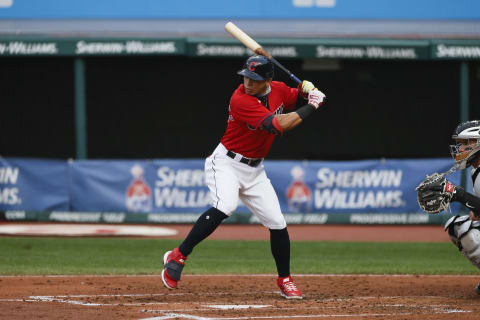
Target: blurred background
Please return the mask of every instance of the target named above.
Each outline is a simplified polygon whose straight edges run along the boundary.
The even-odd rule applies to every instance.
[[[154,159],[201,159],[209,155],[218,143],[225,129],[230,96],[241,81],[236,72],[251,52],[224,31],[225,22],[232,21],[269,50],[282,64],[299,78],[312,81],[328,96],[327,103],[318,113],[294,131],[276,139],[269,156],[269,160],[350,161],[388,159],[410,160],[448,158],[451,133],[459,122],[480,117],[480,2],[472,0],[390,0],[268,0],[224,1],[87,0],[81,1],[49,0],[0,0],[0,156],[6,158],[115,160]],[[274,79],[297,85],[278,69]]]

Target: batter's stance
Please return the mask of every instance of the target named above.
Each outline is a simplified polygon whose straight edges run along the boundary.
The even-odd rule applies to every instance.
[[[271,146],[275,136],[298,126],[305,118],[313,113],[324,101],[325,95],[310,82],[304,81],[296,88],[291,88],[282,82],[272,81],[274,74],[274,64],[264,56],[255,55],[247,59],[243,69],[237,73],[243,76],[243,83],[234,92],[230,101],[227,127],[219,145],[205,161],[205,169],[206,181],[212,197],[212,207],[201,215],[186,238],[179,247],[165,253],[162,279],[165,286],[170,289],[176,288],[187,257],[196,245],[209,236],[220,224],[225,219],[233,214],[241,198],[243,202],[270,232],[271,251],[275,261],[278,273],[277,283],[283,296],[288,299],[302,299],[302,295],[295,285],[290,274],[290,242],[285,220],[280,208],[278,198],[264,170],[263,161]],[[308,100],[307,104],[295,110],[299,95]]]

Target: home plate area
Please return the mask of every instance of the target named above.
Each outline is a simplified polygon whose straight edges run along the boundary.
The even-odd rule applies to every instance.
[[[227,292],[205,293],[204,297],[211,301],[194,302],[196,294],[188,293],[100,295],[43,296],[30,296],[24,301],[33,302],[47,302],[77,305],[87,307],[124,307],[133,311],[131,307],[138,307],[139,319],[195,319],[199,320],[230,319],[245,319],[326,318],[360,318],[406,316],[418,315],[425,319],[427,315],[435,315],[435,319],[440,319],[440,315],[471,313],[471,310],[448,306],[443,298],[414,296],[404,297],[376,297],[372,296],[317,299],[318,297],[300,302],[286,301],[274,299],[277,293],[265,291],[256,293],[263,296],[262,300],[271,302],[273,304],[259,304],[254,302],[260,298],[251,299],[249,292]],[[226,300],[243,300],[245,304],[228,304]],[[145,317],[140,316],[143,312]]]
[[[368,319],[375,317],[391,318],[397,316],[408,316],[417,315],[424,319],[426,315],[437,315],[437,316],[455,313],[467,313],[471,311],[456,309],[450,309],[441,304],[427,306],[419,305],[418,296],[407,297],[404,302],[399,304],[396,297],[356,297],[337,299],[325,299],[321,301],[304,301],[299,303],[283,302],[278,302],[271,305],[257,305],[253,304],[237,305],[226,304],[222,305],[200,304],[183,308],[167,309],[148,308],[142,311],[155,315],[141,319],[195,319],[199,320],[242,319],[321,319],[325,318]],[[364,307],[367,302],[370,306]]]
[[[43,318],[50,319],[194,319],[198,320],[257,319],[428,319],[480,319],[480,299],[473,289],[478,279],[471,276],[420,276],[398,275],[385,276],[359,275],[294,275],[295,282],[304,292],[304,300],[287,300],[281,297],[275,283],[275,275],[184,275],[178,289],[170,290],[164,288],[158,275],[146,276],[36,276],[0,277],[0,318],[11,319]]]

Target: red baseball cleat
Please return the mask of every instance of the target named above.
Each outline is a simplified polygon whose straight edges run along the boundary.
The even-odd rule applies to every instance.
[[[302,294],[297,288],[293,281],[292,276],[287,276],[289,277],[279,277],[277,280],[277,284],[278,286],[281,290],[281,295],[287,299],[303,299]]]
[[[183,256],[179,250],[180,249],[176,248],[171,251],[166,252],[163,259],[164,267],[161,274],[162,280],[164,284],[167,288],[172,289],[176,288],[179,281],[180,281],[181,273],[183,269],[187,257]]]

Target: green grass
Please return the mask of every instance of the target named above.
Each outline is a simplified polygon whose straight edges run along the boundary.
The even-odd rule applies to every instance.
[[[108,238],[45,238],[13,237],[0,239],[0,275],[112,274],[158,274],[161,270],[163,253],[179,244],[179,240]],[[331,273],[342,274],[478,274],[478,270],[467,261],[451,243],[398,243],[338,242],[292,242],[292,273],[319,274]],[[190,256],[184,274],[205,274],[226,273],[230,274],[275,273],[275,268],[268,241],[230,241],[206,240],[200,244]]]

